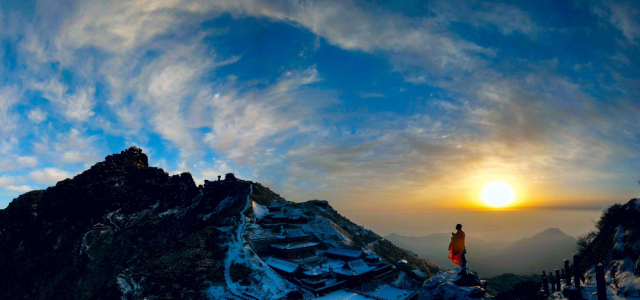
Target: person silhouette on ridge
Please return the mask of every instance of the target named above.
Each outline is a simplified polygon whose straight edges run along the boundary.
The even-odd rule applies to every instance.
[[[452,234],[451,241],[449,245],[449,254],[448,258],[452,260],[452,262],[462,267],[461,273],[466,272],[466,265],[467,261],[465,256],[466,252],[465,241],[465,234],[462,230],[462,225],[457,223],[456,228],[457,232]]]

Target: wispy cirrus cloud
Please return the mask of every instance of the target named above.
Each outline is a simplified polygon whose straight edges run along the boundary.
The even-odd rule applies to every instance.
[[[529,14],[516,6],[503,3],[474,1],[445,1],[437,0],[429,3],[429,10],[436,14],[437,18],[445,22],[453,22],[468,23],[476,27],[491,27],[506,35],[511,35],[515,33],[520,33],[525,35],[532,39],[536,39],[538,35],[543,29],[539,25],[534,22]]]
[[[43,111],[39,108],[36,108],[30,111],[29,110],[28,119],[31,121],[37,124],[38,124],[46,120],[47,118],[47,113]]]
[[[81,122],[86,121],[95,114],[94,110],[95,102],[93,98],[96,89],[90,86],[78,88],[74,93],[68,93],[69,87],[65,84],[56,79],[49,79],[48,81],[42,82],[32,82],[31,89],[42,92],[44,98],[48,99],[58,110],[61,115],[68,120],[73,122],[77,121]],[[36,109],[28,116],[33,120],[42,122],[46,116]]]
[[[20,98],[20,93],[17,87],[13,86],[8,86],[0,88],[0,138],[5,139],[17,128],[18,120],[18,115],[14,111],[14,106],[19,102]]]
[[[430,1],[426,12],[415,17],[413,7],[403,11],[380,4],[355,1],[177,1],[151,2],[138,0],[69,2],[65,7],[54,1],[40,0],[37,5],[37,18],[24,17],[25,26],[11,27],[23,37],[16,43],[18,67],[10,97],[0,98],[0,127],[5,126],[0,144],[0,171],[34,181],[11,184],[16,187],[49,185],[82,166],[89,166],[117,148],[137,144],[169,171],[191,171],[198,180],[229,171],[272,184],[297,200],[329,196],[362,206],[365,198],[381,204],[400,197],[404,203],[416,203],[425,198],[433,205],[456,185],[468,188],[493,175],[517,179],[525,185],[550,184],[559,178],[577,195],[576,181],[614,180],[623,176],[612,171],[624,159],[636,158],[638,128],[632,112],[637,112],[633,46],[636,40],[633,8],[623,12],[626,3],[604,2],[594,11],[623,35],[626,45],[603,49],[579,32],[603,30],[596,26],[557,29],[547,16],[510,3]],[[578,46],[590,45],[581,55],[566,55],[553,44],[570,38]],[[500,42],[500,34],[508,40],[526,40],[525,46]],[[291,58],[278,56],[292,48]],[[385,101],[362,100],[383,97]]]
[[[210,126],[211,130],[204,137],[204,142],[217,151],[224,153],[241,165],[251,165],[256,163],[254,155],[270,147],[274,140],[290,139],[301,134],[312,134],[319,129],[316,123],[319,115],[315,115],[325,105],[331,104],[333,98],[320,91],[308,86],[322,80],[314,66],[306,70],[293,72],[287,72],[274,84],[265,89],[253,91],[240,95],[232,90],[221,93],[201,95],[196,103],[192,106],[191,119],[200,120]]]
[[[593,8],[594,13],[605,19],[615,27],[620,30],[625,38],[626,42],[632,45],[637,45],[637,40],[640,39],[640,22],[638,21],[640,17],[640,8],[633,5],[633,2],[603,1]]]

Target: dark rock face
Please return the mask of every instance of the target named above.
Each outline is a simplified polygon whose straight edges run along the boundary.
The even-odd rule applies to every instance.
[[[480,281],[476,272],[470,270],[466,270],[459,273],[458,274],[458,278],[453,282],[458,286],[482,286],[481,281]]]
[[[322,207],[327,207],[329,205],[327,200],[309,200],[308,202],[316,205]]]
[[[228,173],[226,174],[225,175],[225,181],[235,181],[236,179],[235,175],[232,173]]]
[[[202,291],[209,283],[221,281],[220,261],[224,259],[225,253],[224,243],[227,238],[217,227],[234,225],[245,204],[251,183],[241,181],[223,182],[209,182],[200,190],[189,173],[171,176],[161,169],[148,166],[148,158],[140,149],[131,148],[111,156],[74,178],[61,181],[45,190],[29,192],[13,200],[6,209],[0,211],[0,299],[120,299],[123,295],[129,299],[137,299],[142,290],[151,299],[203,299]],[[217,207],[225,199],[224,210]]]

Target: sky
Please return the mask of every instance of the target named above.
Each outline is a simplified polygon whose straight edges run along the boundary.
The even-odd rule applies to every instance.
[[[479,196],[483,185],[491,181],[507,181],[517,193],[515,207],[536,211],[598,211],[610,204],[640,196],[640,141],[640,1],[516,1],[507,3],[476,1],[282,1],[242,0],[234,1],[148,0],[86,1],[61,0],[14,1],[0,0],[0,209],[23,192],[47,187],[81,172],[108,155],[136,145],[148,153],[150,164],[173,174],[189,171],[198,183],[231,171],[241,178],[261,182],[289,200],[327,199],[343,214],[366,223],[367,217],[387,212],[398,220],[405,212],[484,210]],[[380,231],[390,231],[382,221]],[[574,225],[574,232],[587,225]]]

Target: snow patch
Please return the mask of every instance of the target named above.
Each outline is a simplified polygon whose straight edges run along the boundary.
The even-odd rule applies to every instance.
[[[120,291],[122,292],[122,295],[121,300],[125,300],[129,297],[126,296],[131,294],[135,296],[140,296],[141,294],[142,289],[140,285],[131,279],[130,277],[128,282],[125,276],[126,275],[120,274],[117,279],[116,282],[118,286]]]
[[[252,202],[253,212],[257,219],[263,219],[265,214],[269,212],[269,209],[265,206],[263,206],[253,201]]]
[[[354,242],[349,238],[347,233],[343,231],[340,227],[331,221],[323,217],[317,216],[312,222],[308,224],[304,224],[299,227],[306,232],[311,232],[315,234],[318,238],[326,242],[334,241],[338,241],[344,244],[350,245]]]
[[[179,213],[180,211],[179,209],[175,208],[174,209],[170,209],[162,213],[158,214],[158,216],[162,218],[163,217]]]
[[[315,298],[313,299],[332,300],[370,300],[371,298],[366,297],[353,292],[348,292],[344,290],[338,290],[334,292],[333,292],[322,297]]]
[[[614,243],[615,243],[613,248],[614,252],[623,253],[624,251],[624,238],[626,234],[626,232],[622,226],[618,226],[617,229],[614,239]]]
[[[228,294],[223,286],[210,286],[205,292],[205,294],[208,298],[213,300],[220,299],[224,299],[226,296]]]
[[[420,293],[420,299],[465,299],[469,298],[484,299],[493,299],[490,297],[485,295],[485,291],[480,287],[476,286],[459,286],[453,283],[461,279],[460,272],[462,268],[456,268],[451,270],[440,272],[426,281],[425,282]]]
[[[229,232],[235,227],[231,226],[225,226],[223,227],[214,227],[217,229],[223,232]]]
[[[413,296],[415,292],[403,289],[400,289],[393,287],[385,285],[381,285],[375,290],[366,294],[383,299],[394,300],[403,300],[408,299]]]
[[[233,233],[227,244],[228,248],[227,255],[224,261],[224,265],[225,269],[224,274],[226,284],[231,293],[238,295],[245,294],[250,295],[259,299],[277,299],[284,298],[289,291],[298,290],[294,285],[285,280],[262,261],[241,238],[247,222],[247,218],[243,215],[250,205],[250,196],[253,191],[253,188],[251,184],[250,192],[247,196],[245,207],[240,214],[241,218],[236,230],[229,232]],[[261,283],[248,286],[242,286],[232,280],[230,274],[230,266],[235,263],[244,265],[253,270],[248,279]]]

